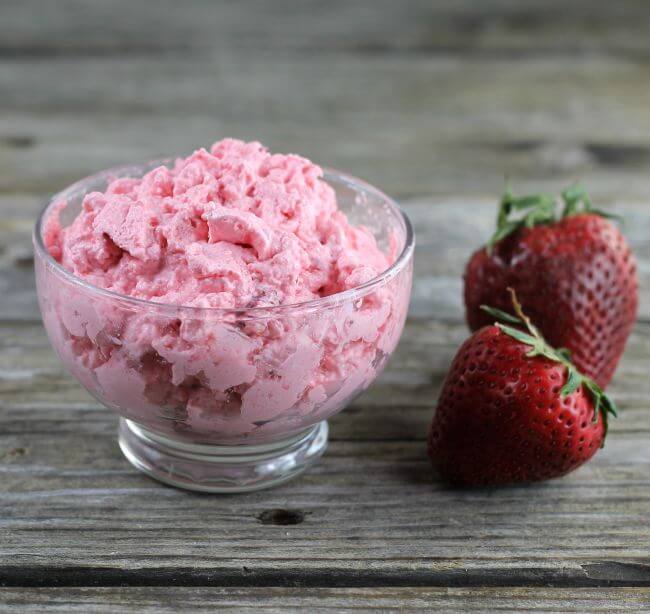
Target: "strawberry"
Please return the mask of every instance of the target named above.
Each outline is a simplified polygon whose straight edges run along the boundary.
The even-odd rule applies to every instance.
[[[611,380],[635,321],[638,303],[638,285],[635,259],[623,236],[605,213],[595,209],[583,188],[575,186],[563,192],[564,209],[558,219],[554,198],[544,194],[515,198],[508,189],[501,202],[496,232],[487,245],[474,253],[466,267],[464,290],[467,322],[472,331],[491,323],[490,316],[479,308],[484,303],[503,310],[509,310],[506,288],[511,287],[515,289],[524,309],[552,347],[566,347],[571,353],[573,362],[581,372],[592,378],[602,387],[606,387]]]
[[[609,414],[617,415],[614,403],[593,380],[581,374],[569,360],[567,351],[552,348],[523,313],[514,293],[510,291],[516,317],[492,308],[485,308],[488,317],[506,322],[487,326],[474,333],[459,349],[445,381],[429,433],[429,457],[443,478],[458,485],[475,486],[539,481],[565,475],[590,459],[604,442]]]

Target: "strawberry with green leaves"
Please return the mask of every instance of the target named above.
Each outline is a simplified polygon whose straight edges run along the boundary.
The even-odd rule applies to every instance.
[[[580,373],[571,361],[566,350],[552,348],[523,311],[511,289],[512,315],[486,306],[483,311],[494,324],[476,331],[459,349],[444,384],[429,433],[429,456],[443,479],[459,485],[474,486],[531,482],[564,476],[590,459],[603,444],[607,430],[608,416],[617,414],[615,404],[592,379]]]
[[[559,212],[554,198],[546,193],[515,198],[508,188],[501,202],[495,233],[487,245],[474,253],[466,267],[464,291],[467,321],[472,331],[491,323],[490,316],[479,308],[487,304],[509,312],[506,288],[514,288],[525,311],[551,345],[569,349],[574,363],[580,371],[592,378],[602,387],[607,386],[611,380],[635,321],[638,303],[638,285],[635,259],[625,239],[606,213],[596,209],[583,188],[575,186],[562,193],[563,209]]]

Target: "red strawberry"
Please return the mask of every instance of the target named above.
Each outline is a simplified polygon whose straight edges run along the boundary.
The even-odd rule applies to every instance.
[[[474,253],[465,270],[465,299],[467,319],[470,329],[474,330],[491,323],[490,316],[479,309],[483,303],[508,311],[506,288],[514,288],[524,309],[551,345],[568,349],[577,368],[605,388],[611,380],[635,321],[638,302],[638,286],[635,259],[621,233],[605,214],[594,209],[587,195],[581,187],[573,187],[562,194],[565,206],[560,219],[556,219],[554,198],[543,194],[515,199],[508,190],[502,199],[496,232],[487,246]],[[512,220],[512,213],[526,211],[523,218]]]
[[[615,405],[592,380],[580,374],[569,361],[566,354],[549,346],[524,314],[512,293],[517,318],[490,308],[487,313],[520,327],[497,324],[485,327],[472,335],[459,349],[444,384],[429,434],[429,456],[442,477],[452,483],[471,486],[539,481],[561,476],[577,468],[591,458],[603,443],[606,434],[608,414],[616,415]]]

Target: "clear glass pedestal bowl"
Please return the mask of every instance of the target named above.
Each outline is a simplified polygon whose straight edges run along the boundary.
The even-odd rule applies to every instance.
[[[48,253],[43,240],[44,225],[57,202],[66,201],[59,215],[64,227],[78,215],[85,194],[103,189],[116,177],[138,177],[161,164],[172,165],[172,160],[160,160],[143,165],[118,168],[87,177],[51,199],[39,218],[34,231],[36,283],[42,317],[52,345],[70,372],[97,400],[120,415],[119,444],[125,456],[138,469],[163,482],[177,487],[206,492],[244,492],[269,487],[286,481],[313,464],[325,451],[328,435],[327,418],[340,411],[373,382],[396,347],[405,322],[411,290],[414,235],[407,217],[389,197],[362,181],[335,171],[326,171],[324,178],[336,192],[338,203],[353,224],[366,226],[374,235],[380,248],[396,255],[391,268],[357,288],[296,305],[234,310],[185,307],[141,300],[96,287],[67,271]]]

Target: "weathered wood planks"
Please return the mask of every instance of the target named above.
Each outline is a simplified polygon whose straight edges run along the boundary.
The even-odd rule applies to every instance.
[[[645,610],[650,602],[650,589],[620,589],[480,588],[421,588],[417,587],[365,588],[322,588],[297,590],[293,588],[238,588],[127,587],[114,589],[92,588],[0,589],[0,598],[9,606],[15,606],[26,614],[39,613],[48,607],[71,613],[79,612],[86,614],[124,611],[127,607],[144,613],[175,612],[181,611],[206,612],[221,611],[285,613],[310,611],[348,613],[439,610],[446,612],[510,612],[523,610],[529,612],[628,612]]]
[[[640,611],[650,606],[650,383],[650,89],[650,11],[645,1],[520,3],[514,0],[374,2],[159,2],[154,5],[126,1],[43,3],[28,0],[0,5],[0,586],[0,607],[24,611],[170,611],[190,609],[378,611],[404,608],[455,611]],[[165,488],[136,473],[121,456],[115,440],[116,419],[87,395],[59,365],[41,327],[33,286],[30,232],[44,199],[69,183],[104,167],[189,150],[226,135],[260,139],[276,150],[293,150],[371,181],[402,201],[418,230],[415,285],[409,321],[400,348],[376,385],[333,421],[329,452],[312,472],[274,491],[235,497],[206,497]],[[588,465],[567,478],[539,486],[463,492],[445,488],[432,475],[425,454],[424,435],[448,362],[467,333],[463,323],[460,275],[469,253],[488,236],[505,172],[519,190],[558,189],[581,178],[603,204],[627,215],[626,233],[638,256],[641,284],[640,320],[610,391],[624,409],[604,450]]]
[[[613,423],[610,441],[591,463],[568,478],[533,487],[462,492],[448,489],[434,481],[426,458],[424,436],[444,369],[444,357],[465,333],[462,326],[413,322],[408,327],[401,348],[380,382],[333,422],[331,449],[320,465],[293,483],[273,491],[224,499],[194,495],[162,487],[133,471],[120,454],[115,441],[116,418],[100,408],[56,365],[39,326],[26,323],[6,333],[2,356],[3,409],[0,416],[3,559],[0,574],[6,583],[80,582],[84,574],[100,583],[110,576],[128,584],[142,575],[152,582],[169,572],[187,582],[251,584],[283,582],[314,585],[324,581],[346,585],[348,572],[371,584],[478,584],[623,585],[650,582],[646,556],[650,541],[650,452],[647,443],[650,421],[645,404],[643,374],[634,375],[623,369],[615,387],[628,377],[633,394],[622,396],[623,416]],[[260,515],[276,508],[299,512],[300,523],[287,526],[261,523]],[[646,339],[647,325],[637,327],[631,350]],[[428,364],[425,352],[435,358]]]

